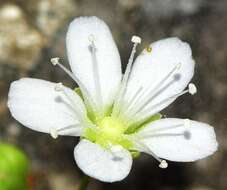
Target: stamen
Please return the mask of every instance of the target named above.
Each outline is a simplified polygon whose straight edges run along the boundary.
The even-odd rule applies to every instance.
[[[122,146],[118,145],[113,145],[115,146],[111,146],[110,151],[111,149],[111,152],[115,154],[122,151],[123,147],[122,149]]]
[[[108,145],[108,149],[114,158],[114,159],[117,158],[121,158],[118,153],[120,153],[123,149],[123,147],[119,145],[114,145],[110,143]]]
[[[101,89],[99,73],[99,69],[97,60],[96,53],[97,50],[95,46],[94,40],[94,36],[92,35],[89,36],[89,40],[91,43],[91,45],[89,46],[91,53],[93,65],[93,75],[95,86],[96,94],[96,98],[98,102],[98,106],[99,104],[102,109],[103,103]]]
[[[61,58],[57,57],[54,57],[56,58],[51,58],[51,62],[54,66],[58,64],[59,63],[59,59]]]
[[[88,37],[89,40],[92,44],[94,42],[95,38],[93,34],[90,34]]]
[[[134,36],[136,35],[132,36],[132,37],[131,41],[136,44],[140,44],[141,42],[141,38],[138,36]]]
[[[140,148],[144,149],[142,150],[148,153],[154,157],[159,163],[160,161],[159,167],[165,169],[163,168],[167,168],[168,167],[168,163],[164,160],[159,158],[154,152],[150,150],[150,148],[140,141],[139,143],[138,140],[136,141],[137,143],[140,147]]]
[[[59,132],[70,131],[71,130],[75,130],[76,128],[77,127],[81,125],[79,124],[74,124],[76,125],[71,125],[69,126],[57,129],[53,128],[50,129],[50,134],[52,138],[57,139],[59,134]],[[73,133],[68,132],[68,135],[73,134]]]
[[[121,103],[124,97],[124,93],[125,94],[128,81],[129,78],[131,73],[132,67],[133,62],[136,51],[136,49],[137,45],[141,43],[141,38],[138,36],[133,36],[131,40],[134,44],[130,55],[126,69],[126,70],[123,77],[118,96],[116,98],[116,102],[115,100],[113,111],[113,115],[116,115],[119,110],[119,106]]]
[[[186,90],[182,92],[169,97],[163,100],[162,100],[154,105],[152,105],[148,108],[146,110],[145,108],[143,112],[145,113],[149,113],[149,115],[152,111],[153,110],[157,107],[171,100],[172,99],[178,98],[179,97],[189,92],[187,91],[189,90]],[[136,113],[139,114],[139,112]]]
[[[122,108],[119,112],[119,116],[123,110],[123,108],[124,110],[125,108],[124,113],[128,111],[127,110],[131,108],[140,96],[139,96],[141,93],[143,89],[141,86],[135,93],[131,99],[127,102],[123,102],[122,107]]]
[[[139,112],[139,111],[132,116],[136,116],[137,114],[146,115],[146,113],[149,113],[149,115],[142,118],[144,119],[139,119],[141,120],[137,122],[142,123],[147,120],[150,116],[151,115],[155,114],[151,112],[153,111],[151,110],[155,110],[156,107],[157,109],[157,107],[162,105],[163,104],[171,100],[171,99],[175,99],[187,93],[193,94],[189,91],[192,90],[194,93],[195,91],[195,87],[196,89],[195,85],[190,83],[188,86],[188,89],[183,91],[183,92],[178,93],[167,98],[163,100],[162,100],[154,105],[152,105],[146,109],[143,110],[143,113]],[[190,85],[192,85],[191,88],[190,90]]]
[[[93,101],[92,97],[83,83],[70,71],[64,66],[59,62],[60,58],[58,57],[56,57],[51,59],[51,63],[55,66],[57,65],[67,74],[77,83],[80,88],[86,103],[92,107],[92,108],[96,108],[95,102]]]
[[[151,53],[152,49],[153,48],[148,46],[146,49],[147,52],[150,53]]]
[[[189,90],[189,93],[192,95],[196,94],[197,90],[196,86],[194,85],[196,84],[191,83],[190,82],[188,86]]]
[[[78,117],[78,119],[82,122],[84,118],[84,114],[78,109],[77,110],[77,106],[66,90],[65,91],[64,87],[62,83],[57,83],[55,86],[55,91],[60,92],[62,92],[67,99],[69,100],[70,104],[72,104],[73,109]]]
[[[60,83],[57,83],[55,87],[55,90],[59,92],[59,91],[63,91],[63,85],[60,81]]]
[[[187,129],[188,128],[191,126],[191,121],[189,119],[185,119],[184,121],[184,125]]]
[[[172,70],[159,82],[145,95],[145,91],[142,95],[146,97],[141,97],[140,101],[142,99],[144,100],[141,102],[137,101],[134,106],[135,110],[131,109],[127,112],[130,113],[133,115],[137,114],[139,112],[149,105],[150,102],[161,93],[162,93],[162,91],[168,88],[175,80],[175,78],[162,88],[161,88],[163,85],[175,71],[180,69],[181,65],[181,63],[179,63],[175,66],[174,66]]]
[[[50,130],[50,134],[53,139],[57,139],[58,137],[58,132],[55,128],[51,128]]]
[[[70,71],[58,61],[61,59],[58,57],[54,57],[56,58],[51,58],[51,62],[55,67],[57,65],[71,77],[81,88],[80,84],[81,85],[83,86],[82,82]]]
[[[160,164],[159,165],[160,168],[165,169],[168,167],[168,162],[167,164],[166,160],[162,160]]]

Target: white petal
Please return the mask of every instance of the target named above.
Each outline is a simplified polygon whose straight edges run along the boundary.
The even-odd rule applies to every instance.
[[[216,136],[213,128],[207,124],[200,122],[188,120],[171,118],[169,119],[162,119],[154,122],[150,124],[136,134],[141,138],[140,142],[141,142],[160,158],[162,158],[173,161],[178,161],[182,162],[193,161],[206,157],[212,154],[217,150],[218,144],[216,140]],[[147,152],[149,155],[149,151],[144,151]]]
[[[55,91],[56,83],[49,82],[43,80],[27,78],[24,78],[17,81],[15,81],[11,84],[9,92],[8,106],[10,110],[13,117],[25,126],[37,131],[48,133],[50,133],[51,128],[55,130],[67,127],[73,126],[79,122],[79,118],[75,111],[76,108],[80,114],[85,116],[86,114],[84,106],[79,96],[69,88],[63,87],[65,91],[74,103],[74,106],[65,95],[61,92]],[[67,135],[69,132],[74,134],[72,135],[80,135],[81,127],[77,127],[68,130],[59,131],[59,135]]]
[[[132,162],[132,158],[129,152],[126,150],[122,148],[121,150],[115,151],[112,154],[110,151],[103,149],[100,145],[89,142],[91,141],[85,140],[81,140],[79,144],[75,147],[74,153],[75,159],[77,164],[84,173],[92,177],[104,182],[112,182],[119,181],[125,178],[129,173],[131,168]]]
[[[193,75],[194,71],[194,61],[192,57],[191,52],[190,46],[186,43],[177,38],[168,38],[152,43],[149,47],[151,48],[146,49],[139,55],[135,61],[128,85],[127,92],[125,96],[125,100],[130,100],[138,90],[142,87],[141,95],[143,91],[146,93],[142,96],[138,95],[139,98],[137,104],[134,104],[134,109],[136,110],[142,107],[138,114],[141,118],[145,115],[151,115],[158,112],[167,106],[176,99],[174,98],[170,99],[167,101],[162,102],[169,97],[181,92],[187,85],[191,79]],[[175,68],[174,72],[161,84],[163,85],[158,85],[174,68]],[[148,99],[153,97],[149,104],[144,102]],[[142,111],[147,110],[146,113]]]
[[[121,73],[121,66],[119,53],[111,34],[109,29],[105,22],[101,20],[96,17],[80,17],[71,22],[68,30],[66,42],[68,55],[71,68],[73,72],[82,82],[86,86],[89,93],[96,103],[100,104],[100,98],[99,94],[101,94],[102,100],[103,105],[108,106],[113,103],[113,99],[119,86],[122,74]],[[95,52],[97,64],[93,62],[91,51],[92,39],[96,48]],[[97,80],[100,88],[101,93],[97,93],[98,89],[96,84]],[[98,78],[94,76],[97,75],[93,73],[96,69]]]

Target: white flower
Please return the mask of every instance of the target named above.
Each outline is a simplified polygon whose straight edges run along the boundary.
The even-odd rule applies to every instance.
[[[37,79],[25,78],[12,82],[9,93],[8,106],[14,118],[24,125],[34,130],[50,134],[54,139],[61,135],[80,136],[80,142],[75,148],[74,153],[76,162],[83,172],[90,176],[105,182],[113,182],[121,180],[127,176],[130,171],[132,163],[132,158],[142,152],[152,155],[158,161],[161,168],[168,167],[166,160],[185,162],[194,161],[210,155],[216,151],[218,146],[213,128],[207,124],[187,119],[161,119],[159,112],[170,104],[178,97],[186,93],[195,94],[197,90],[194,84],[188,84],[194,73],[194,62],[189,45],[176,38],[169,38],[152,43],[137,58],[132,65],[137,46],[142,40],[136,36],[132,37],[133,49],[124,75],[122,77],[120,57],[118,51],[108,27],[103,21],[95,17],[81,17],[74,20],[69,27],[66,40],[67,50],[72,73],[59,62],[59,58],[52,58],[52,63],[59,66],[79,85],[80,89],[72,90],[60,84]]]

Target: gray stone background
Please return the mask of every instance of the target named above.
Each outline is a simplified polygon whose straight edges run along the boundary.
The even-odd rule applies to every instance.
[[[198,93],[194,96],[183,96],[162,113],[168,116],[173,117],[189,118],[209,123],[215,127],[220,146],[216,154],[206,159],[193,163],[171,163],[167,170],[159,169],[157,163],[152,157],[144,155],[134,162],[132,171],[127,179],[119,183],[111,184],[105,184],[95,181],[91,182],[89,189],[94,190],[98,189],[119,190],[124,189],[137,190],[141,189],[164,190],[227,190],[227,106],[227,12],[227,0],[105,0],[0,0],[0,137],[1,141],[13,143],[22,148],[29,156],[32,161],[31,173],[34,179],[33,190],[76,190],[82,175],[74,163],[73,152],[77,139],[69,137],[64,137],[54,140],[48,135],[32,131],[22,126],[11,118],[6,105],[8,90],[10,82],[25,76],[34,77],[54,81],[60,81],[72,87],[76,85],[60,70],[52,66],[49,61],[51,57],[58,56],[63,58],[67,65],[67,59],[65,49],[65,32],[70,21],[75,17],[83,15],[95,15],[105,20],[110,27],[119,48],[124,68],[131,50],[130,37],[135,34],[142,37],[143,41],[141,49],[153,41],[170,36],[177,36],[191,44],[196,64],[196,71],[193,81],[198,85]]]

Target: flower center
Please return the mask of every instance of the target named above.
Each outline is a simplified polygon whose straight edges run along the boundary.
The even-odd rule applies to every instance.
[[[107,116],[109,117],[103,117],[105,118],[100,121],[102,122],[98,122],[98,125],[100,129],[102,132],[103,133],[107,136],[112,139],[112,138],[116,138],[121,135],[122,135],[124,131],[124,127],[123,122],[122,122],[117,119],[113,119],[115,118],[111,117]]]
[[[97,127],[94,127],[86,128],[84,133],[84,137],[89,140],[98,144],[107,149],[108,149],[115,145],[120,145],[125,148],[128,149],[132,148],[133,147],[133,143],[128,139],[126,134],[124,134],[124,133],[126,129],[124,124],[125,123],[120,120],[116,118],[108,116],[97,122]]]

